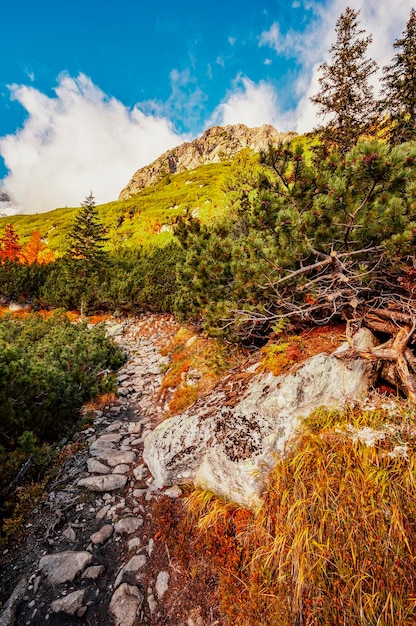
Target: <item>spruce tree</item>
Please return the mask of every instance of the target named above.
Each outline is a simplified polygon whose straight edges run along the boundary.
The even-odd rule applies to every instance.
[[[391,126],[390,138],[395,143],[414,139],[416,135],[416,11],[412,9],[406,28],[401,38],[397,39],[393,45],[397,52],[393,58],[391,65],[383,67],[383,71],[382,108],[388,115]]]
[[[63,289],[71,291],[66,305],[80,307],[81,314],[88,309],[93,310],[100,300],[101,288],[104,276],[104,271],[108,262],[108,256],[103,249],[104,243],[106,239],[104,235],[104,227],[99,218],[92,191],[81,204],[81,209],[75,217],[72,227],[68,235],[68,254],[64,263],[61,281]]]
[[[330,47],[331,61],[320,65],[321,76],[319,79],[320,91],[310,99],[319,106],[319,116],[332,115],[326,126],[318,128],[324,141],[337,146],[342,153],[346,153],[356,142],[360,136],[368,130],[375,111],[375,102],[372,88],[368,81],[378,68],[376,62],[365,57],[366,51],[372,40],[372,36],[365,36],[365,31],[360,29],[358,20],[359,12],[348,7],[337,21],[335,30],[337,37],[336,42]]]
[[[92,192],[90,193],[81,204],[81,208],[79,212],[75,217],[73,224],[68,236],[69,244],[69,255],[71,259],[88,261],[90,265],[96,266],[100,265],[103,259],[103,246],[106,239],[104,235],[104,227],[100,221],[94,198]]]

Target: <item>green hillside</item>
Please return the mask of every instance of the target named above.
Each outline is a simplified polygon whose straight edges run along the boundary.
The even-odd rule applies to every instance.
[[[194,170],[164,177],[154,186],[146,188],[134,197],[121,201],[114,201],[98,206],[99,215],[108,239],[106,246],[109,251],[120,245],[131,247],[146,245],[165,245],[171,238],[172,224],[175,218],[184,213],[187,208],[205,222],[222,217],[227,210],[227,198],[223,190],[224,183],[231,166],[231,161],[214,164],[203,165]],[[40,214],[28,215],[17,215],[0,219],[0,233],[8,223],[13,223],[22,243],[28,240],[33,231],[39,231],[48,242],[48,246],[58,254],[62,254],[65,248],[65,237],[69,230],[74,216],[79,207],[71,208],[66,207]]]

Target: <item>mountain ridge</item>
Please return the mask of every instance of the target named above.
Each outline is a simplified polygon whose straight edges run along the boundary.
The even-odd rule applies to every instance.
[[[125,200],[138,193],[147,186],[154,184],[163,176],[194,169],[200,165],[220,162],[233,157],[244,148],[249,148],[256,152],[266,149],[270,144],[275,145],[282,141],[288,140],[297,134],[293,132],[281,132],[271,125],[265,124],[259,127],[250,128],[242,124],[222,126],[214,126],[208,129],[199,137],[190,142],[185,142],[165,152],[150,164],[143,167],[136,171],[128,183],[119,194],[118,200]]]

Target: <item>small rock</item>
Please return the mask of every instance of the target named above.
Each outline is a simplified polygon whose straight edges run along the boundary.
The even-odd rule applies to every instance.
[[[117,587],[122,582],[124,574],[128,572],[136,572],[140,569],[145,566],[146,562],[146,557],[142,554],[140,555],[136,555],[131,558],[120,570],[116,578],[114,583],[114,587]]]
[[[54,613],[62,612],[70,615],[74,615],[81,609],[85,594],[86,589],[82,589],[70,593],[63,597],[56,600],[51,603],[51,608]]]
[[[133,492],[133,497],[138,498],[139,498],[147,493],[147,489],[135,489]]]
[[[130,422],[128,425],[128,433],[131,434],[136,434],[140,433],[142,426],[140,422]]]
[[[124,325],[122,324],[116,324],[112,326],[107,326],[106,330],[107,334],[111,337],[117,337],[122,335],[124,331]]]
[[[83,571],[82,578],[91,579],[97,579],[104,571],[104,565],[98,565],[94,566],[91,566],[85,569],[87,570]]]
[[[21,578],[18,583],[14,589],[13,592],[6,602],[0,614],[0,626],[14,626],[17,609],[21,601],[26,593],[28,583],[26,578]]]
[[[107,433],[111,433],[119,430],[123,426],[123,422],[119,420],[116,420],[105,429]]]
[[[120,534],[131,534],[140,528],[143,524],[143,519],[140,517],[129,516],[124,518],[119,519],[115,524],[115,533]]]
[[[140,609],[143,603],[144,599],[143,595],[136,586],[128,585],[127,583],[123,583],[117,588],[112,597],[110,602],[109,609],[115,619],[115,626],[133,626],[136,621],[139,609]]]
[[[155,599],[153,593],[150,593],[147,597],[147,601],[151,614],[153,614],[156,608],[157,604]]]
[[[122,435],[118,433],[109,433],[100,436],[90,447],[90,451],[94,451],[99,448],[112,447],[122,439]]]
[[[150,538],[148,543],[147,550],[149,556],[151,556],[152,553],[154,548],[154,539],[152,538]]]
[[[183,493],[181,489],[178,485],[174,485],[163,492],[163,495],[167,496],[173,499],[180,497],[184,494]]]
[[[126,485],[127,477],[119,474],[110,474],[112,475],[95,476],[82,479],[78,481],[78,486],[83,486],[92,491],[102,492],[111,491],[122,488]]]
[[[72,543],[75,543],[77,539],[76,536],[76,534],[72,527],[69,526],[64,530],[62,534],[66,539]]]
[[[87,466],[88,470],[90,473],[99,474],[108,474],[110,470],[109,467],[104,464],[96,459],[90,457],[87,461]]]
[[[102,459],[112,467],[114,467],[120,464],[127,464],[134,463],[136,459],[136,452],[129,450],[114,450],[106,449],[102,450],[99,456]]]
[[[133,473],[136,480],[139,481],[143,479],[146,474],[146,469],[144,465],[145,464],[141,464],[134,468]]]
[[[141,544],[141,539],[138,537],[134,537],[128,541],[128,549],[131,550],[140,546]]]
[[[125,464],[119,464],[113,469],[112,473],[117,474],[125,475],[129,473],[130,468],[129,465]]]
[[[92,561],[92,555],[86,551],[76,552],[66,551],[59,553],[45,556],[40,559],[39,567],[47,577],[50,584],[59,584],[64,582],[71,581]]]
[[[159,600],[161,599],[168,588],[169,578],[169,573],[166,571],[160,571],[157,577],[155,585],[155,589]]]
[[[105,518],[110,508],[110,505],[108,504],[98,511],[96,515],[96,521],[100,521]]]
[[[112,524],[108,524],[104,526],[100,529],[100,530],[90,536],[90,539],[94,545],[98,545],[104,543],[106,540],[110,538],[113,533],[113,526]]]

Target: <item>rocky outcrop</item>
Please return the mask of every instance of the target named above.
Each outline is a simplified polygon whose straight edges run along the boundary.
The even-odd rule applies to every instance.
[[[233,406],[224,388],[214,390],[211,395],[200,400],[181,415],[165,420],[146,438],[143,457],[155,479],[156,486],[191,483],[202,488],[207,489],[246,506],[256,505],[260,502],[265,472],[273,466],[276,456],[284,454],[287,444],[293,437],[302,419],[310,414],[321,406],[335,408],[364,397],[375,380],[377,365],[360,360],[348,361],[337,358],[337,353],[347,349],[349,344],[344,344],[332,355],[320,354],[308,360],[293,373],[275,377],[272,373],[253,375],[241,396],[239,392]],[[375,339],[369,330],[363,329],[356,335],[356,346],[367,347],[374,345]]]
[[[215,126],[205,131],[201,137],[190,142],[186,142],[166,152],[149,165],[139,169],[119,195],[119,200],[124,200],[136,194],[142,189],[157,182],[163,175],[177,173],[193,169],[203,164],[216,163],[233,157],[244,148],[249,148],[256,152],[266,149],[269,144],[276,145],[280,142],[294,136],[294,133],[281,133],[269,124],[254,128],[249,128],[242,124],[224,126],[223,127]]]

